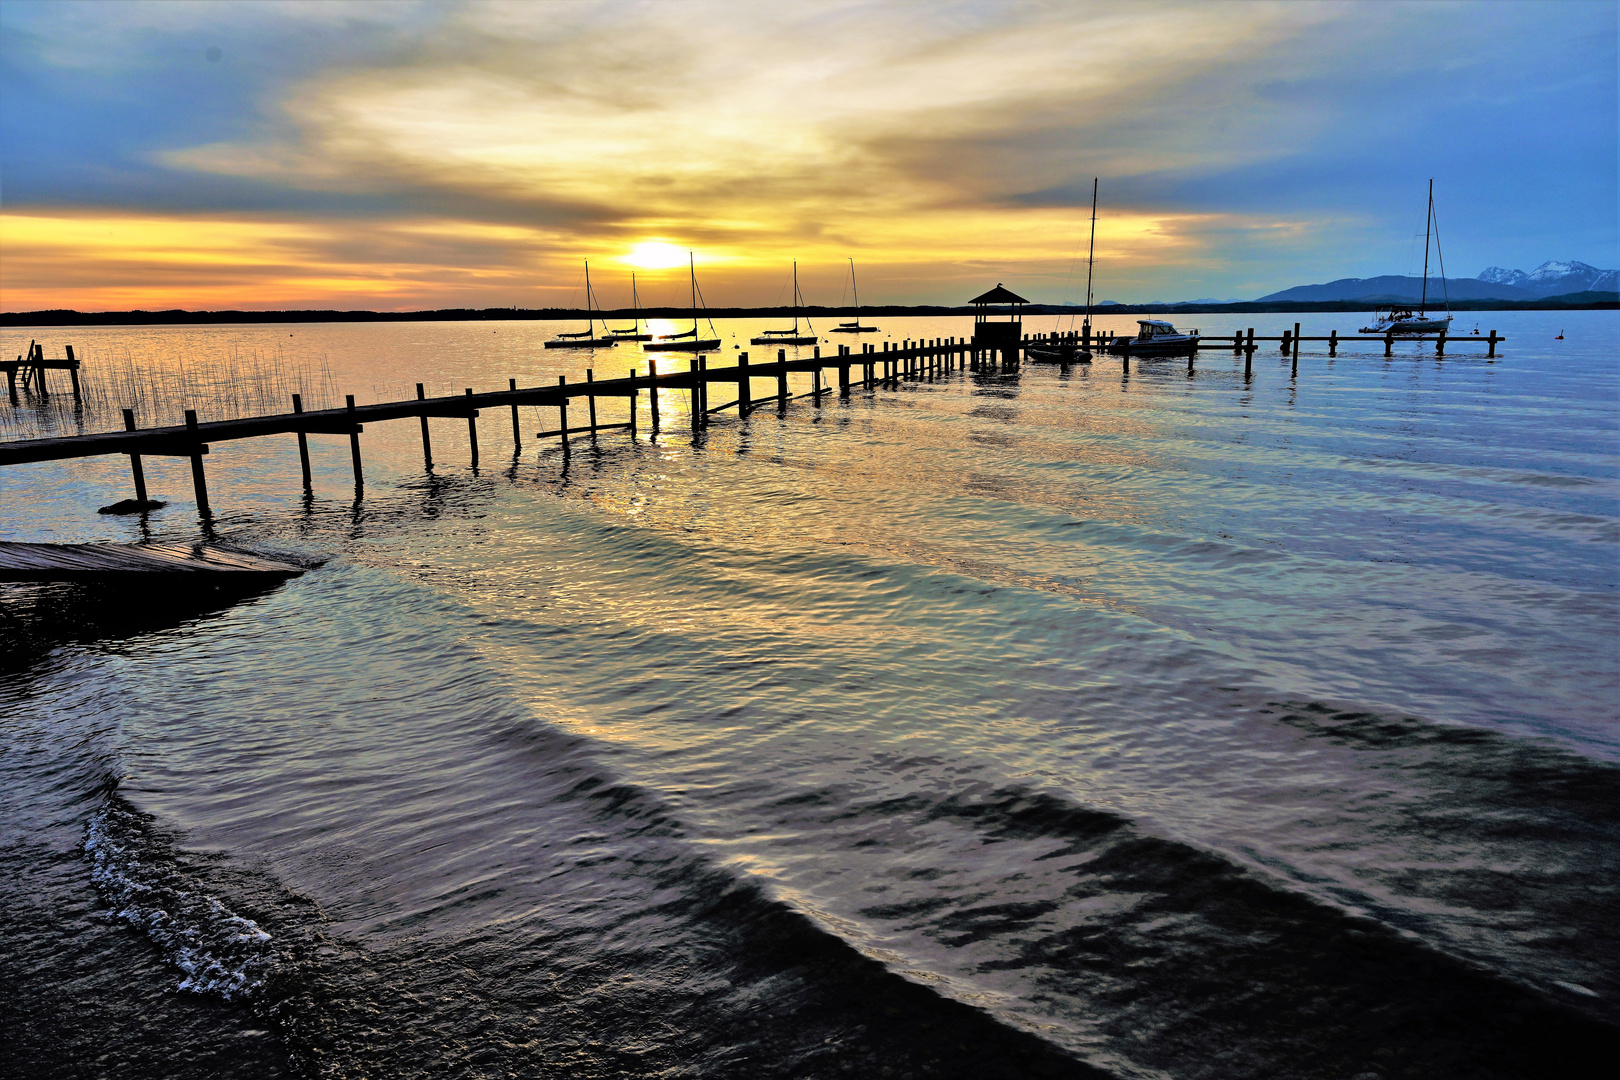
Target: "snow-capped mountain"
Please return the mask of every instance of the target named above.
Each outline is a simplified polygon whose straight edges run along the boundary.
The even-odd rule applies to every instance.
[[[1477,275],[1477,280],[1492,284],[1504,285],[1527,290],[1536,296],[1558,295],[1583,291],[1616,291],[1620,278],[1620,273],[1615,270],[1601,270],[1579,261],[1546,261],[1528,274],[1520,270],[1491,267]]]

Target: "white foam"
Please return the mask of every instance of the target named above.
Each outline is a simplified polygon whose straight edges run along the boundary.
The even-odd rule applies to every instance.
[[[92,861],[91,877],[120,918],[146,934],[185,975],[178,990],[217,994],[227,1000],[250,997],[260,989],[280,961],[270,935],[252,920],[236,914],[215,897],[190,886],[175,867],[161,865],[160,858],[141,858],[143,830],[138,816],[110,801],[90,820],[83,848]]]

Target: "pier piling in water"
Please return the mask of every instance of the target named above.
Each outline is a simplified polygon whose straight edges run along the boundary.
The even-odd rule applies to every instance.
[[[132,452],[129,456],[136,501],[144,506],[148,501],[141,455]],[[136,431],[136,425],[132,409],[126,408],[121,411],[126,431]]]
[[[425,411],[419,416],[423,449],[424,465],[426,469],[431,470],[433,464],[428,419]],[[416,383],[416,395],[418,401],[425,401],[424,384]],[[307,452],[304,448],[304,434],[300,431],[299,436],[301,450],[304,454],[306,462],[306,484],[307,482]],[[300,406],[297,411],[302,411]],[[295,394],[295,402],[298,400]]]
[[[355,403],[353,395],[346,395],[346,408],[351,421],[349,436],[354,477],[357,491],[363,487],[363,474],[359,442],[359,425],[352,422],[355,415]]]
[[[467,420],[469,436],[471,468],[477,469],[479,464],[479,448],[476,421],[479,411],[469,408],[467,415]],[[465,396],[469,398],[473,396],[473,388],[465,388]],[[357,436],[351,434],[351,439],[354,439],[357,447]]]
[[[198,437],[198,424],[195,410],[184,410],[185,425],[190,436],[191,451],[189,455],[194,485],[194,492],[200,517],[207,521],[212,517],[207,495],[206,479],[202,459],[203,448]]]
[[[296,432],[302,475],[303,488],[307,493],[312,487],[312,476],[308,451],[307,435],[301,428]],[[304,412],[301,394],[292,394],[293,412],[300,415]],[[426,420],[425,415],[422,420],[425,454],[426,452]],[[428,455],[427,467],[431,468],[431,457]],[[418,383],[418,393],[420,398],[422,386]]]

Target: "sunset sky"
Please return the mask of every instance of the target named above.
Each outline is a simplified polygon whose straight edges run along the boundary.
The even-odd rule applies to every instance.
[[[1449,275],[1571,258],[1607,268],[1617,263],[1616,4],[1596,3],[538,3],[5,3],[0,12],[0,309],[546,307],[579,305],[583,258],[606,306],[627,304],[634,269],[646,304],[679,302],[690,248],[711,306],[782,301],[792,259],[811,304],[846,301],[847,257],[856,259],[863,303],[958,303],[998,281],[1046,303],[1081,299],[1092,176],[1099,176],[1098,299],[1250,298],[1295,284],[1420,270],[1426,181],[1433,176]]]

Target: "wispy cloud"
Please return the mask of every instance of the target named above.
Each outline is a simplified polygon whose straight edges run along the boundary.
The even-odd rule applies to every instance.
[[[946,300],[989,273],[1057,289],[1072,258],[1094,175],[1104,176],[1105,214],[1098,235],[1118,296],[1266,290],[1304,277],[1393,271],[1401,199],[1458,158],[1504,167],[1504,138],[1533,123],[1513,102],[1544,93],[1565,106],[1551,125],[1575,137],[1562,158],[1609,146],[1607,163],[1584,160],[1570,194],[1587,211],[1584,224],[1553,223],[1522,242],[1556,246],[1545,255],[1602,256],[1556,247],[1579,235],[1614,248],[1614,71],[1567,63],[1615,49],[1613,5],[1566,5],[1536,17],[1500,4],[763,4],[681,3],[6,5],[7,97],[4,110],[6,206],[30,223],[6,228],[5,307],[41,297],[99,296],[84,270],[101,260],[112,297],[131,268],[126,249],[77,246],[74,267],[54,270],[69,245],[37,221],[173,221],[174,244],[206,228],[238,234],[236,265],[229,282],[259,266],[265,299],[331,282],[341,296],[380,305],[545,303],[586,253],[608,261],[651,237],[699,248],[732,302],[770,298],[760,269],[794,259],[831,266],[846,253],[871,266],[873,299]],[[66,137],[44,130],[19,99],[82,122]],[[1479,47],[1507,29],[1518,35],[1512,72]],[[225,292],[164,280],[178,304]],[[1449,187],[1461,207],[1470,184],[1495,189],[1496,181],[1461,175]],[[51,76],[71,70],[82,80],[72,95],[49,90]],[[1546,162],[1512,167],[1541,180]],[[173,243],[150,258],[170,265]]]

